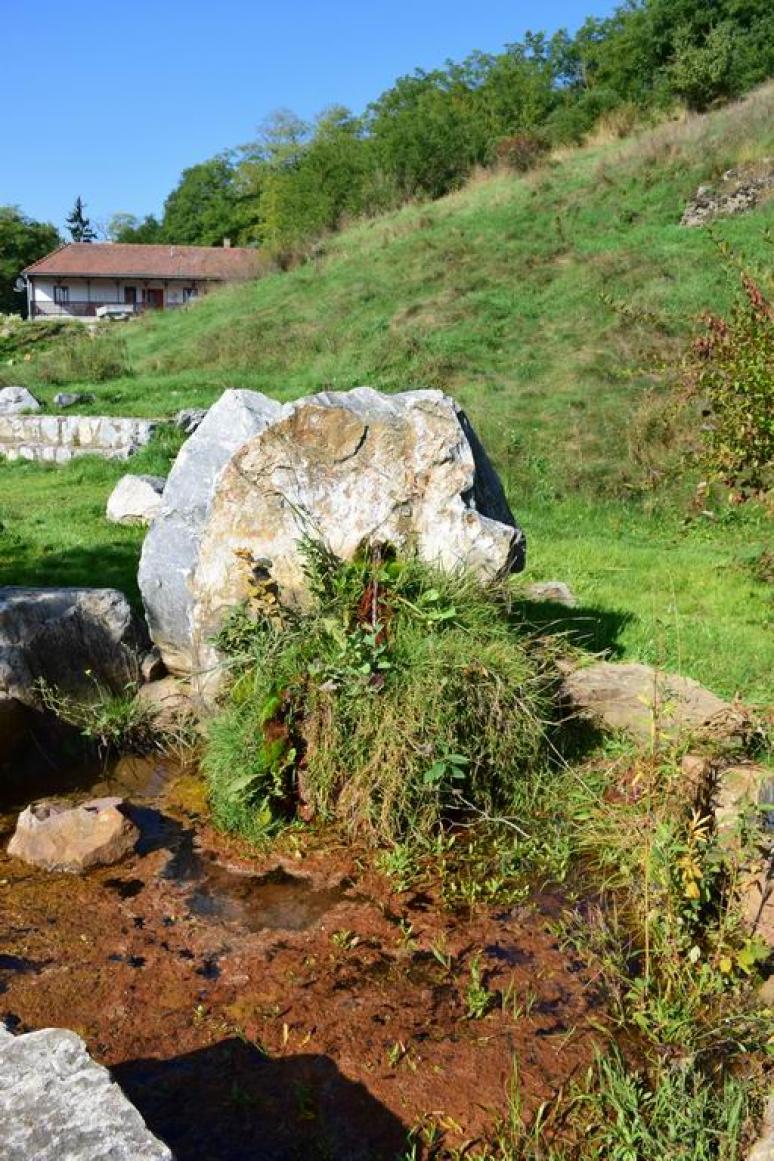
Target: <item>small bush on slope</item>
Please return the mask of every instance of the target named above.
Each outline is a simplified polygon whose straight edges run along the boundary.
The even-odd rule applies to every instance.
[[[346,565],[315,544],[305,546],[314,603],[303,614],[280,610],[269,583],[256,592],[250,608],[231,618],[219,642],[232,656],[235,676],[226,708],[212,726],[205,762],[216,821],[255,835],[296,814],[341,822],[348,832],[390,842],[414,834],[428,835],[451,818],[506,813],[515,802],[518,783],[540,760],[545,748],[545,719],[552,677],[510,628],[503,596],[484,591],[466,576],[441,576],[415,561],[368,553]]]

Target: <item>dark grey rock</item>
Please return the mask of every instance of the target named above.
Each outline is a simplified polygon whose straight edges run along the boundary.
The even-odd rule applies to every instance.
[[[188,436],[192,435],[199,428],[207,413],[207,409],[192,408],[179,411],[174,418],[174,425]]]
[[[62,409],[66,409],[76,405],[89,404],[95,402],[95,394],[87,392],[62,392],[55,395],[53,401],[54,405]]]
[[[104,1067],[91,1059],[81,1038],[67,1029],[44,1029],[15,1037],[0,1025],[0,1154],[2,1161],[173,1161],[169,1148],[149,1132],[142,1118]]]
[[[153,646],[145,655],[142,660],[141,667],[141,673],[144,682],[148,683],[157,681],[164,677],[167,673],[167,669],[160,652],[157,646]]]
[[[141,657],[148,649],[147,631],[122,593],[113,589],[46,588],[0,587],[0,696],[14,698],[23,705],[39,708],[42,702],[35,683],[42,679],[49,684],[77,695],[93,696],[96,684],[113,693],[121,693],[128,683],[139,681]]]

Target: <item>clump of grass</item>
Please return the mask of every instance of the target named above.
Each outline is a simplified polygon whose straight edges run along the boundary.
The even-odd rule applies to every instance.
[[[102,756],[123,752],[144,753],[157,749],[161,740],[153,710],[138,698],[136,685],[130,683],[122,691],[115,693],[93,678],[91,694],[78,696],[55,687],[41,679],[37,684],[37,690],[44,708],[66,724],[75,727],[86,741],[94,745]]]
[[[91,332],[79,327],[72,327],[69,331],[62,332],[57,341],[46,350],[36,362],[35,373],[42,382],[54,384],[77,383],[81,382],[100,383],[131,374],[131,369],[125,337],[112,329]]]
[[[318,544],[307,542],[305,550],[312,605],[304,613],[291,613],[278,606],[269,580],[257,585],[251,608],[233,617],[220,636],[220,646],[231,655],[235,675],[227,706],[212,726],[204,762],[217,822],[255,834],[297,815],[339,822],[348,833],[387,842],[434,834],[451,820],[488,818],[509,811],[517,801],[519,784],[544,758],[552,674],[511,627],[505,593],[484,590],[470,577],[442,575],[414,560],[398,560],[390,550],[361,552],[350,564],[339,561]]]
[[[663,1061],[653,1076],[628,1065],[616,1049],[599,1056],[582,1081],[544,1105],[530,1121],[523,1115],[516,1076],[509,1102],[509,1116],[496,1135],[492,1149],[479,1154],[479,1161],[566,1161],[570,1156],[578,1161],[664,1161],[740,1161],[759,1103],[755,1090],[729,1074],[713,1079],[695,1060]]]
[[[712,764],[698,784],[688,779],[674,755],[626,758],[570,778],[565,790],[572,818],[576,864],[596,897],[569,935],[604,978],[613,1018],[621,1028],[635,1028],[662,1051],[666,1048],[709,1053],[732,1034],[737,1046],[759,1041],[760,1026],[746,1002],[746,985],[769,953],[764,942],[744,927],[738,904],[744,868],[758,838],[754,827],[748,831],[747,844],[728,850],[715,833],[713,808],[714,776]]]

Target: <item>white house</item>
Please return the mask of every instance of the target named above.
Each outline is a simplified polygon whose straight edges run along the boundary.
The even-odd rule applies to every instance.
[[[229,246],[215,247],[113,243],[72,243],[61,247],[26,268],[23,273],[27,289],[29,319],[56,316],[86,318],[120,309],[128,314],[150,309],[163,309],[181,306],[218,284],[254,279],[259,273],[260,256],[256,250]]]

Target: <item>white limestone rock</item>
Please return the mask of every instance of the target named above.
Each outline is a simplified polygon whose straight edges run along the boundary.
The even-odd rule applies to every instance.
[[[41,404],[29,390],[22,386],[8,386],[0,389],[0,415],[14,415],[35,412],[41,410]]]
[[[256,392],[235,389],[224,392],[180,450],[166,483],[161,510],[144,541],[139,570],[139,581],[151,637],[161,651],[165,664],[172,673],[189,673],[196,665],[191,611],[193,600],[192,583],[197,564],[199,540],[223,468],[237,449],[285,413],[284,406]]]
[[[164,477],[127,474],[118,481],[107,502],[106,516],[109,521],[120,524],[150,524],[160,511],[162,503],[162,495],[166,481]]]
[[[69,1030],[48,1028],[15,1037],[0,1025],[0,1156],[7,1161],[172,1161],[172,1152],[148,1130],[140,1114],[111,1077],[108,1070],[91,1059],[81,1038]]]
[[[343,393],[322,393],[282,407],[260,396],[262,422],[257,431],[227,445],[219,434],[214,460],[208,442],[197,448],[203,433],[214,436],[220,431],[219,402],[181,452],[180,482],[191,480],[200,501],[193,509],[185,489],[170,490],[180,464],[176,463],[165,492],[163,510],[146,540],[139,577],[151,633],[171,672],[203,674],[200,692],[218,659],[211,642],[227,611],[250,595],[250,568],[244,554],[271,561],[271,572],[285,602],[303,604],[307,593],[298,541],[306,534],[322,539],[337,556],[350,559],[362,542],[390,543],[442,568],[468,567],[485,582],[524,566],[524,536],[513,520],[501,484],[466,417],[450,398],[435,390],[384,395],[366,387]]]

